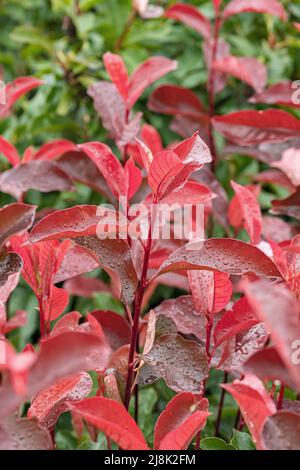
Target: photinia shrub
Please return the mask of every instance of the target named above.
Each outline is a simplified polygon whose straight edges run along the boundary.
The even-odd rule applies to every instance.
[[[137,17],[145,19],[162,17],[171,24],[182,23],[201,43],[207,71],[206,98],[204,103],[195,92],[172,82],[171,74],[181,64],[160,54],[143,61],[130,75],[121,54],[124,37],[119,38],[113,52],[104,52],[103,62],[107,78],[88,85],[86,91],[107,134],[107,141],[57,138],[21,151],[5,137],[0,135],[0,151],[7,164],[0,176],[0,190],[11,201],[0,208],[0,449],[64,449],[63,438],[67,433],[71,448],[140,450],[231,449],[300,449],[300,234],[300,133],[299,104],[292,81],[269,83],[267,65],[254,57],[235,57],[226,38],[226,23],[237,15],[255,14],[274,22],[288,22],[288,14],[279,0],[233,0],[226,2],[211,1],[210,17],[193,5],[177,2],[165,9],[134,0],[125,31],[125,37]],[[21,76],[5,87],[6,103],[0,105],[0,117],[5,120],[13,111],[14,102],[34,88],[47,86],[39,79]],[[225,189],[220,181],[224,161],[237,155],[241,166],[251,157],[258,168],[251,180],[233,175]],[[231,79],[244,82],[249,98],[224,114],[219,114],[218,103],[230,91]],[[170,127],[178,136],[168,142],[149,121],[150,112],[171,116]],[[35,298],[34,315],[12,302],[23,285]],[[87,186],[95,192],[102,203],[74,203],[74,194]],[[41,207],[41,193],[61,192],[62,203]],[[111,300],[94,308],[83,309],[84,301],[103,293]],[[143,115],[137,103],[146,91],[148,111]],[[16,338],[19,331],[25,339],[21,349]],[[165,83],[154,83],[163,77]],[[267,193],[269,186],[277,189]]]

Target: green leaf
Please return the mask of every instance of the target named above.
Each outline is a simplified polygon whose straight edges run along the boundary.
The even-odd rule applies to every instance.
[[[202,450],[236,450],[232,445],[228,444],[223,440],[219,438],[214,437],[210,437],[202,440],[200,445]]]
[[[233,432],[233,436],[230,442],[231,447],[232,446],[237,450],[254,450],[256,449],[254,444],[249,434],[245,432],[241,432],[234,429]]]

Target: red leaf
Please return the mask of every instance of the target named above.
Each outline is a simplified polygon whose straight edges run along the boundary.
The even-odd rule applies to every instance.
[[[68,140],[62,139],[57,139],[59,140],[54,140],[47,143],[41,146],[39,150],[34,154],[33,159],[38,160],[36,159],[50,160],[54,159],[68,152],[76,151],[77,147],[74,143]]]
[[[44,217],[41,221],[37,223],[31,231],[29,239],[30,243],[54,239],[74,238],[89,234],[95,234],[97,225],[102,217],[97,215],[97,206],[89,205],[80,205],[54,212]]]
[[[140,65],[133,73],[130,78],[130,87],[128,101],[128,106],[131,108],[146,88],[154,82],[162,77],[168,73],[176,69],[178,63],[169,59],[165,57],[155,56],[150,58]]]
[[[255,188],[251,190],[232,181],[231,180],[231,185],[235,192],[235,196],[230,205],[228,215],[230,223],[236,228],[240,228],[240,223],[236,224],[234,218],[241,216],[241,223],[249,235],[251,243],[255,245],[260,242],[262,229],[262,219],[260,207],[257,200],[257,197],[254,193]]]
[[[130,344],[131,333],[131,329],[129,323],[120,315],[112,311],[97,310],[90,313],[100,324],[103,330],[105,336],[111,348],[115,350],[126,344]]]
[[[291,217],[293,217],[299,220],[300,220],[300,187],[298,187],[294,193],[290,196],[285,199],[281,200],[273,200],[272,203],[272,213],[275,214],[287,215]]]
[[[133,419],[126,410],[123,405],[111,399],[100,397],[94,397],[82,401],[76,404],[70,404],[70,410],[77,413],[87,422],[103,432],[124,450],[147,450],[148,447],[141,431]]]
[[[209,318],[215,313],[220,312],[227,304],[230,300],[232,293],[232,286],[228,274],[216,271],[217,272],[208,271],[202,270],[204,271],[188,271],[188,278],[195,306],[198,314],[202,314]]]
[[[5,206],[0,209],[0,246],[10,236],[26,230],[30,228],[34,220],[36,207],[29,205],[21,203],[14,203],[9,205]]]
[[[81,150],[92,160],[103,175],[109,188],[116,197],[127,194],[126,187],[126,181],[123,167],[119,161],[111,151],[108,146],[99,142],[89,142],[78,146],[80,150]]]
[[[142,174],[139,168],[137,167],[132,159],[128,159],[125,165],[124,170],[125,177],[126,181],[127,191],[127,197],[129,201],[136,193],[140,187],[142,183],[143,179]]]
[[[64,257],[54,278],[54,283],[56,283],[68,280],[74,280],[74,286],[76,283],[75,279],[79,279],[76,276],[93,271],[99,267],[98,263],[93,255],[83,248],[79,246],[75,245],[69,248]],[[81,279],[81,286],[84,291],[85,289],[85,280]],[[85,278],[86,280],[91,282],[96,281],[100,282],[101,281],[91,278]]]
[[[294,293],[283,286],[275,286],[261,280],[253,283],[246,284],[244,289],[250,304],[257,315],[264,323],[269,331],[280,356],[288,369],[298,388],[300,391],[300,365],[293,359],[297,352],[296,348],[299,340],[300,326],[300,305]]]
[[[210,21],[194,6],[181,3],[177,3],[166,10],[165,15],[166,17],[174,19],[183,23],[190,27],[196,31],[201,35],[206,38],[210,37],[211,33],[211,28]]]
[[[278,0],[233,0],[228,4],[227,4],[223,12],[224,20],[234,15],[241,13],[248,12],[265,13],[277,16],[283,20],[283,21],[287,20],[287,15],[283,7]]]
[[[87,397],[92,390],[93,383],[90,375],[84,371],[80,373],[61,380],[55,384],[39,393],[33,400],[29,409],[28,410],[28,417],[37,419],[39,423],[49,429],[53,429],[60,415],[69,409],[68,403],[70,402],[79,401]]]
[[[300,186],[300,149],[290,148],[283,153],[281,160],[273,163],[272,166],[278,168],[285,173],[291,182],[296,186]]]
[[[276,412],[276,408],[272,400],[269,396],[262,383],[254,375],[248,375],[241,381],[236,380],[231,384],[223,384],[222,387],[227,391],[233,395],[239,406],[242,414],[252,436],[254,441],[260,450],[262,448],[261,437],[261,433],[265,422],[267,418]]]
[[[102,292],[110,292],[109,286],[99,279],[89,277],[79,276],[74,277],[70,275],[71,279],[67,280],[64,284],[64,288],[70,295],[89,298],[93,297],[95,293]],[[98,263],[96,263],[96,267],[98,267]]]
[[[144,125],[141,131],[141,137],[143,141],[149,148],[153,154],[155,154],[163,150],[163,147],[160,136],[157,130],[152,126],[148,124],[144,124]]]
[[[249,103],[258,103],[273,104],[294,107],[299,108],[300,104],[293,100],[293,96],[296,92],[294,87],[293,89],[293,82],[289,81],[281,81],[260,92],[259,91],[249,99]]]
[[[222,116],[216,116],[213,118],[214,128],[229,140],[239,145],[248,146],[257,145],[261,143],[276,142],[287,140],[292,137],[300,137],[300,121],[287,112],[279,110],[271,110],[261,111],[245,110]]]
[[[221,72],[225,74],[231,75],[237,78],[246,83],[255,89],[258,93],[262,91],[266,85],[267,79],[267,70],[264,64],[263,64],[256,59],[251,57],[242,57],[228,56],[223,58],[216,61],[213,65],[214,70]]]
[[[106,69],[112,81],[125,101],[127,100],[129,91],[129,79],[126,67],[123,60],[120,55],[109,53],[111,52],[106,52],[103,57],[103,61]]]
[[[208,411],[208,402],[205,398],[199,401],[199,397],[187,392],[184,392],[177,395],[169,402],[164,410],[160,415],[156,423],[154,441],[155,449],[160,450],[185,450],[197,432],[205,427],[207,418],[210,414]]]
[[[0,257],[0,287],[4,286],[9,280],[10,276],[20,272],[23,266],[22,258],[16,253],[3,253]]]
[[[2,405],[0,411],[0,417],[6,416],[27,399],[58,382],[61,379],[81,371],[96,368],[103,369],[107,366],[111,351],[110,347],[103,338],[92,334],[77,332],[65,332],[48,338],[42,341],[40,347],[39,351],[36,355],[34,363],[31,362],[27,370],[28,378],[26,392],[24,395],[18,395],[14,392],[12,384],[8,381],[5,382],[0,390],[0,397]],[[20,364],[20,355],[16,355],[16,363]]]
[[[183,334],[188,335],[193,334],[201,340],[205,339],[205,318],[200,316],[196,310],[192,296],[185,295],[175,298],[177,299],[169,299],[165,300],[153,310],[157,316],[162,315],[172,319],[176,325],[178,331]]]
[[[272,416],[268,417],[263,427],[261,439],[264,448],[268,450],[300,450],[300,414],[289,411],[280,411]]]
[[[38,424],[36,420],[24,418],[20,419],[17,416],[13,415],[0,422],[0,450],[10,450],[14,451],[19,450],[51,450],[53,447],[52,439],[47,429]]]
[[[279,272],[273,261],[257,248],[239,240],[231,239],[210,239],[205,241],[188,244],[178,249],[163,263],[155,277],[165,272],[180,270],[185,270],[200,269],[225,272],[230,274],[239,275],[250,273],[254,273],[259,276],[276,277],[281,277]]]
[[[7,84],[5,89],[6,97],[6,104],[0,104],[0,117],[6,117],[10,112],[11,108],[16,101],[22,96],[26,93],[40,85],[44,84],[44,82],[33,77],[19,77],[12,82]]]
[[[0,178],[0,185],[1,191],[10,194],[19,200],[23,193],[30,189],[34,189],[41,192],[62,191],[70,191],[74,190],[72,183],[67,174],[65,174],[54,162],[41,160],[39,161],[33,161],[25,164],[21,164],[3,173]]]
[[[160,86],[153,91],[148,100],[148,108],[152,111],[162,114],[186,116],[190,118],[197,119],[202,118],[204,112],[205,112],[202,104],[196,94],[190,90],[179,86],[166,84]]]
[[[20,156],[16,148],[2,136],[0,136],[0,152],[5,156],[9,163],[13,166],[17,166],[20,162]]]
[[[221,319],[217,324],[214,333],[215,347],[218,347],[222,343],[237,335],[241,331],[249,329],[260,321],[252,310],[249,305],[246,297],[242,297],[233,306],[232,310],[225,312]]]

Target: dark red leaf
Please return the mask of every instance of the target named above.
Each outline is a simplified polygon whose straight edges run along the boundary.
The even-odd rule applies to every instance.
[[[291,138],[300,136],[300,121],[285,111],[271,109],[264,111],[245,110],[222,116],[215,116],[213,120],[214,128],[230,141],[239,145],[248,146],[256,145],[264,143],[280,142]]]
[[[281,200],[273,200],[272,203],[272,214],[287,215],[293,217],[299,220],[300,220],[300,187],[298,187],[294,193],[290,196],[285,199]]]
[[[23,263],[21,257],[16,253],[2,253],[2,255],[0,255],[0,287],[4,286],[11,276],[15,274],[20,272],[23,266]]]
[[[122,346],[130,343],[131,335],[131,329],[129,323],[120,315],[112,311],[97,310],[90,313],[100,324],[103,330],[105,336],[112,349],[116,350]]]
[[[69,405],[72,412],[76,412],[78,414],[88,423],[93,425],[98,429],[105,433],[107,437],[111,438],[115,442],[124,450],[147,450],[148,447],[141,431],[133,419],[126,410],[124,406],[117,402],[108,398],[94,397],[82,401],[78,403]]]
[[[43,84],[44,82],[40,80],[33,77],[27,76],[29,77],[19,77],[12,82],[7,84],[5,89],[6,97],[6,104],[0,104],[0,117],[6,117],[10,112],[11,108],[16,101],[22,96],[34,88]]]
[[[210,22],[204,14],[202,13],[194,6],[181,3],[177,3],[167,9],[165,13],[166,17],[174,19],[183,23],[195,30],[201,35],[206,38],[210,37],[211,33],[211,27]]]
[[[129,107],[132,107],[143,92],[148,86],[168,73],[176,69],[178,63],[169,59],[165,57],[155,56],[150,58],[140,65],[133,73],[130,78],[130,86],[128,99],[128,103]]]
[[[50,160],[54,159],[68,152],[76,151],[77,147],[74,143],[68,140],[64,139],[57,139],[59,140],[54,140],[47,143],[41,146],[39,150],[34,154],[33,159],[37,159]]]
[[[231,239],[211,239],[201,242],[191,243],[179,248],[163,263],[155,277],[165,272],[180,270],[187,270],[200,269],[225,272],[230,274],[239,275],[250,273],[254,273],[259,276],[276,277],[281,277],[279,272],[273,261],[257,248],[239,240]]]
[[[195,119],[201,118],[204,112],[203,106],[196,94],[195,94],[190,90],[179,86],[165,84],[167,85],[162,85],[155,89],[148,99],[148,108],[152,111],[162,114],[186,116]]]
[[[210,414],[208,411],[208,402],[205,398],[199,401],[199,397],[192,394],[183,392],[177,395],[169,402],[164,410],[160,415],[156,423],[155,430],[154,445],[156,450],[185,450],[197,432],[205,427],[207,418]]]
[[[34,220],[36,207],[29,205],[21,203],[14,203],[9,205],[5,206],[0,209],[0,245],[2,245],[5,240],[12,235],[19,233],[30,228]]]

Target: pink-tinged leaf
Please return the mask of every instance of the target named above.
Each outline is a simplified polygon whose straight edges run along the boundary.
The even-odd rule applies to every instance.
[[[156,339],[153,346],[150,351],[143,355],[142,358],[150,368],[154,370],[157,377],[163,377],[169,387],[177,392],[185,391],[195,393],[199,393],[199,384],[208,377],[209,371],[209,367],[206,354],[205,349],[196,342],[186,340],[181,336],[177,334],[166,334]]]
[[[213,0],[214,9],[216,13],[218,13],[220,9],[222,2],[222,0]]]
[[[293,82],[289,81],[282,81],[273,85],[272,85],[266,89],[258,92],[249,99],[249,103],[259,103],[280,105],[284,106],[288,106],[298,108],[300,105],[299,100],[297,103],[297,93],[296,88],[293,87]]]
[[[197,432],[205,427],[207,419],[210,414],[208,411],[208,402],[205,398],[200,401],[198,397],[190,393],[182,393],[177,395],[168,403],[166,407],[160,415],[156,423],[155,430],[154,445],[156,450],[185,450],[188,446]]]
[[[262,219],[260,207],[255,192],[255,187],[252,189],[242,186],[231,180],[231,185],[235,192],[235,196],[230,205],[228,215],[230,223],[236,228],[244,227],[250,238],[251,243],[255,245],[260,242],[262,229]],[[236,220],[240,218],[240,221]]]
[[[125,117],[126,113],[125,103],[114,84],[103,81],[99,81],[88,88],[88,93],[93,99],[95,108],[102,120],[103,127],[109,131],[110,136],[116,141],[122,136],[126,121]]]
[[[137,149],[140,161],[141,161],[141,167],[142,165],[145,169],[148,174],[149,172],[150,167],[153,160],[153,154],[149,147],[143,142],[138,139],[136,139]],[[159,154],[164,151],[162,150],[163,151],[158,152],[158,154]]]
[[[210,37],[211,33],[211,27],[210,22],[206,16],[202,13],[194,6],[181,3],[176,3],[176,4],[168,8],[165,13],[165,16],[169,18],[174,19],[183,23],[196,31],[201,35],[206,38]]]
[[[126,195],[126,181],[123,167],[115,155],[113,154],[108,146],[99,142],[89,142],[78,146],[95,164],[104,177],[108,186],[114,195],[114,196],[118,197],[121,195]]]
[[[223,58],[216,61],[213,65],[214,70],[221,72],[225,74],[231,75],[237,78],[251,86],[257,93],[261,92],[264,88],[266,84],[267,80],[267,70],[265,65],[260,62],[256,59],[251,57],[242,57],[228,56]]]
[[[132,159],[128,159],[125,165],[124,169],[125,179],[126,179],[127,193],[128,200],[130,200],[136,193],[139,189],[142,183],[143,179],[142,173],[141,172],[139,168],[137,167]]]
[[[236,380],[231,384],[223,384],[222,387],[234,397],[240,408],[241,412],[255,443],[259,449],[262,449],[261,434],[264,424],[267,418],[276,412],[276,408],[273,401],[269,396],[262,382],[253,375],[248,374],[242,381]]]
[[[29,229],[34,221],[36,207],[29,205],[21,203],[15,203],[5,206],[0,209],[0,246],[10,236]]]
[[[100,239],[97,237],[89,236],[85,236],[74,239],[75,243],[83,247],[93,253],[100,266],[110,275],[115,290],[118,296],[122,298],[127,305],[130,305],[133,300],[138,283],[137,275],[133,264],[131,251],[126,241],[121,239],[109,239],[111,238]]]
[[[299,390],[300,390],[300,365],[292,358],[296,355],[295,348],[299,341],[300,323],[300,305],[294,293],[283,286],[278,286],[272,285],[262,280],[257,281],[257,282],[246,284],[244,288],[248,300],[254,311],[269,331],[280,356],[288,369]]]
[[[10,321],[7,321],[6,311],[5,309],[5,305],[10,295],[16,287],[19,281],[20,271],[10,275],[7,280],[0,288],[0,335],[7,333],[16,327],[18,327],[18,321],[16,321],[17,326],[15,326],[13,321],[14,317],[17,317],[18,312],[16,312],[15,316],[11,319],[13,323],[12,325],[9,325]]]
[[[133,73],[130,78],[130,86],[128,99],[128,103],[129,107],[133,106],[137,100],[148,86],[168,73],[176,69],[177,65],[177,62],[161,56],[155,56],[150,58],[140,65]]]
[[[19,77],[12,82],[7,84],[5,89],[6,97],[6,104],[0,104],[0,117],[6,117],[10,112],[11,108],[16,101],[22,96],[31,90],[43,84],[44,82],[33,77],[27,76],[29,77]]]
[[[275,0],[233,0],[228,4],[227,4],[223,12],[223,18],[226,19],[234,15],[246,12],[265,13],[273,15],[278,17],[285,21],[287,20],[287,15],[284,8],[279,1]]]
[[[91,298],[98,292],[110,292],[109,286],[99,279],[88,277],[83,276],[79,275],[80,276],[73,277],[65,282],[63,286],[64,288],[70,295],[82,297]],[[98,263],[96,263],[96,267],[98,267]]]
[[[72,182],[66,173],[65,173],[52,161],[41,160],[39,161],[33,161],[26,164],[21,164],[14,168],[3,173],[0,178],[0,188],[2,192],[10,194],[18,199],[22,196],[22,194],[30,189],[34,189],[41,192],[64,191],[70,191],[74,190]]]
[[[61,157],[56,161],[57,164],[73,181],[82,183],[90,187],[101,194],[102,194],[109,200],[113,200],[113,196],[108,188],[106,183],[101,173],[97,167],[92,161],[86,154],[82,152],[77,151],[75,152],[68,152]]]
[[[223,349],[221,360],[217,364],[218,368],[223,370],[236,372],[236,369],[239,373],[243,364],[258,351],[262,350],[266,345],[267,341],[269,340],[269,336],[262,323],[258,323],[249,329],[238,332],[237,335],[224,344],[225,348],[221,347],[221,351]]]
[[[32,418],[36,418],[39,423],[49,429],[53,429],[60,415],[69,410],[68,402],[74,402],[82,400],[88,396],[91,393],[93,384],[91,376],[86,371],[61,380],[55,384],[39,393],[32,401],[30,408],[28,410],[28,417]]]
[[[75,245],[69,248],[64,257],[54,278],[54,283],[56,283],[68,280],[72,281],[78,277],[79,275],[93,271],[98,268],[98,263],[92,255],[83,248],[79,246]],[[96,279],[90,278],[81,279],[81,286],[84,291],[87,286],[84,280],[93,282],[98,281],[102,286],[106,284],[101,284],[101,281]],[[74,280],[74,288],[77,282]],[[80,286],[77,287],[80,289]]]
[[[259,276],[276,277],[281,277],[281,276],[276,266],[271,259],[266,256],[262,251],[257,248],[239,240],[231,239],[223,239],[211,239],[200,242],[191,243],[179,248],[163,263],[155,277],[165,272],[181,270],[195,270],[200,269],[225,272],[229,274],[238,275],[249,273],[254,273]]]
[[[216,54],[214,56],[214,38],[210,37],[205,40],[203,44],[203,52],[206,64],[208,71],[211,71],[213,66],[213,61],[218,61],[230,56],[230,47],[228,43],[223,39],[219,38],[217,46]],[[216,94],[221,92],[225,88],[227,80],[227,75],[221,72],[214,71],[214,93]]]
[[[62,139],[57,139],[59,140],[54,140],[45,144],[41,146],[39,150],[35,153],[33,157],[36,161],[38,159],[47,160],[51,160],[56,158],[68,152],[76,151],[77,147],[74,143],[68,140]]]
[[[263,111],[245,110],[221,116],[214,116],[213,120],[214,128],[230,141],[239,145],[247,146],[257,145],[263,143],[272,143],[284,141],[294,137],[300,137],[300,121],[285,111],[271,109]]]
[[[248,302],[246,297],[242,297],[233,306],[232,310],[225,312],[220,321],[218,322],[214,331],[214,335],[215,347],[237,335],[241,331],[250,329],[253,326],[260,322],[260,321],[255,314],[251,308]]]
[[[176,325],[178,331],[183,334],[188,335],[193,334],[201,340],[205,339],[206,332],[205,327],[206,321],[204,317],[199,315],[195,308],[194,302],[192,296],[184,295],[186,296],[181,296],[175,299],[168,299],[163,302],[153,310],[157,316],[162,315],[172,319]]]
[[[51,450],[53,446],[52,440],[49,431],[38,423],[35,419],[19,418],[15,415],[11,415],[1,422],[0,427],[0,450],[9,450],[14,451],[19,450]]]
[[[293,185],[291,181],[282,171],[274,169],[268,169],[254,176],[255,181],[261,183],[265,183],[278,184],[278,185],[286,188],[293,192],[295,190],[295,186]]]
[[[272,203],[272,212],[273,214],[284,215],[289,215],[287,216],[293,217],[299,220],[300,220],[300,187],[298,187],[294,193],[290,196],[285,199],[281,200],[273,200]]]
[[[232,286],[228,274],[216,271],[217,272],[208,271],[202,270],[204,271],[188,271],[188,279],[196,310],[199,314],[204,315],[208,318],[212,317],[213,314],[219,312],[226,306],[230,299],[232,294]]]
[[[26,325],[28,316],[27,311],[23,310],[17,310],[13,317],[9,318],[9,319],[5,325],[3,331],[4,329],[3,333],[6,334],[18,328],[24,327]],[[1,320],[0,322],[0,331],[1,329]]]
[[[82,401],[78,403],[69,405],[72,412],[75,412],[81,416],[87,423],[91,424],[103,432],[111,439],[115,442],[124,450],[147,450],[148,448],[144,437],[141,431],[133,419],[126,410],[124,406],[113,400],[101,397],[94,397]]]
[[[0,412],[1,417],[6,416],[18,407],[21,403],[56,383],[62,379],[83,370],[96,369],[103,369],[107,367],[111,351],[110,347],[103,337],[82,332],[65,332],[48,338],[42,341],[38,352],[33,363],[31,361],[27,371],[28,377],[26,391],[23,395],[18,395],[14,392],[12,383],[7,380],[0,389],[0,397],[2,405]],[[16,355],[17,362],[20,355]]]
[[[118,314],[112,311],[97,310],[90,313],[100,324],[103,330],[105,336],[109,344],[113,350],[115,350],[126,344],[130,344],[131,333],[131,329],[129,323],[122,317]]]
[[[290,148],[283,153],[281,160],[273,163],[272,166],[279,169],[283,171],[292,183],[296,186],[300,186],[300,149]]]
[[[294,412],[282,410],[267,418],[262,430],[261,440],[263,445],[266,450],[287,450],[289,451],[300,450],[300,414]]]
[[[254,374],[263,381],[268,380],[280,380],[280,382],[294,389],[295,385],[286,367],[276,349],[274,346],[259,350],[247,360],[242,366],[242,372]]]
[[[112,81],[125,101],[127,100],[129,91],[129,79],[126,67],[123,60],[121,56],[107,52],[103,55],[103,60],[106,70],[110,77]]]
[[[19,154],[16,148],[2,136],[0,136],[0,154],[1,152],[12,166],[17,166],[20,162],[21,159]]]
[[[199,137],[199,133],[195,132],[191,137],[185,140],[174,146],[173,146],[172,150],[179,156],[183,163],[190,164],[198,164],[200,169],[205,163],[209,163],[213,160],[209,148],[203,140]]]
[[[122,134],[119,137],[116,141],[116,143],[120,149],[123,149],[126,145],[131,144],[139,133],[141,125],[141,123],[142,113],[138,112],[131,118],[130,116],[128,122],[125,123]]]
[[[148,107],[150,110],[161,114],[186,116],[190,118],[197,119],[201,118],[205,111],[201,102],[195,93],[188,89],[174,85],[162,85],[155,89],[150,96],[148,102]]]
[[[122,399],[120,395],[118,383],[116,377],[114,373],[108,373],[107,371],[105,378],[104,377],[105,392],[108,398],[109,398],[122,404]]]
[[[277,243],[280,243],[291,239],[295,233],[290,225],[279,217],[267,216],[263,216],[263,229],[262,234],[264,239],[273,241]]]

